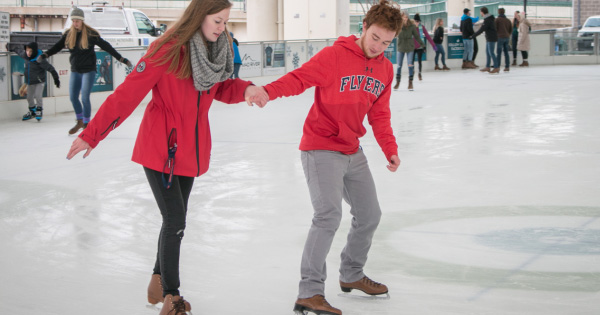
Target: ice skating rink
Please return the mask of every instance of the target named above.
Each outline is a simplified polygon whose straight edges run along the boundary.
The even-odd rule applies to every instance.
[[[391,299],[374,301],[341,297],[338,282],[339,257],[350,223],[349,207],[345,205],[344,218],[329,255],[325,297],[346,315],[449,314],[600,314],[600,66],[536,66],[494,76],[476,71],[424,72],[424,81],[415,81],[415,92],[407,91],[407,79],[391,97],[392,122],[402,163],[397,173],[390,173],[369,126],[367,135],[361,140],[376,182],[383,218],[375,237],[365,271],[371,278],[389,285]],[[42,122],[3,121],[0,125],[1,152],[0,157],[0,314],[158,314],[146,307],[146,289],[155,259],[160,216],[141,167],[129,160],[143,111],[143,105],[84,160],[80,155],[68,162],[65,157],[74,137],[66,134],[75,121],[72,113],[44,117]],[[312,88],[302,95],[271,102],[264,108],[214,103],[210,113],[213,142],[211,169],[196,181],[190,200],[181,260],[181,294],[191,302],[194,315],[267,314],[291,314],[298,290],[300,256],[313,214],[298,151],[303,122],[313,98]],[[256,84],[269,82],[261,77]]]

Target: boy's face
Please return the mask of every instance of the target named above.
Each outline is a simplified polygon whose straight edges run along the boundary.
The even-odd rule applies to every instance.
[[[26,47],[26,53],[28,57],[31,57],[33,53],[33,49],[29,47]]]
[[[394,39],[396,35],[395,31],[389,30],[380,26],[376,24],[371,25],[369,28],[366,28],[366,23],[363,22],[363,26],[364,30],[363,34],[361,38],[361,47],[367,58],[373,58],[378,56],[385,51]]]

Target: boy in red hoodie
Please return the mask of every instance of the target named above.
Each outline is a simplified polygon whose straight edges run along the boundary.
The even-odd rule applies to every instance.
[[[319,314],[341,314],[340,310],[329,305],[324,297],[324,284],[326,277],[326,258],[342,216],[342,198],[350,204],[353,219],[346,246],[341,254],[340,283],[342,291],[347,292],[357,289],[371,295],[387,294],[388,290],[385,285],[370,280],[363,271],[374,233],[380,220],[381,213],[376,194],[375,185],[359,140],[366,132],[362,122],[367,115],[377,141],[388,161],[388,169],[394,173],[400,164],[397,151],[397,146],[390,121],[391,116],[389,102],[394,75],[392,63],[382,54],[402,28],[401,11],[386,0],[381,0],[379,4],[372,6],[363,21],[363,33],[359,39],[354,36],[341,37],[330,47],[326,47],[302,66],[264,87],[271,100],[284,96],[298,95],[311,86],[316,86],[314,102],[305,122],[300,146],[302,162],[314,210],[314,216],[305,246],[301,264],[301,278],[298,298],[294,310],[299,313],[309,311]]]

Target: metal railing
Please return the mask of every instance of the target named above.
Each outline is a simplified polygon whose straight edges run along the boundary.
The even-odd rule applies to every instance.
[[[555,39],[551,43],[551,50],[555,56],[582,56],[599,55],[599,41],[600,33],[585,36],[584,35],[570,29],[563,30],[552,30],[539,33],[547,33]]]
[[[144,9],[144,8],[167,9],[179,9],[186,8],[191,1],[189,0],[100,0],[109,4],[110,5],[120,6],[122,5],[126,7]],[[80,5],[89,5],[93,2],[90,0],[0,0],[0,7],[43,7],[62,8]],[[233,4],[232,10],[245,10],[246,6],[246,0],[230,0]]]

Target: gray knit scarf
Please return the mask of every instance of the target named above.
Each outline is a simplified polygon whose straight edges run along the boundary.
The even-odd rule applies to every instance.
[[[214,43],[208,42],[208,48],[199,32],[196,32],[190,41],[190,46],[192,73],[195,89],[199,91],[205,91],[210,89],[215,84],[227,80],[233,72],[233,56],[227,36],[224,31]]]

